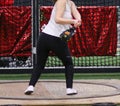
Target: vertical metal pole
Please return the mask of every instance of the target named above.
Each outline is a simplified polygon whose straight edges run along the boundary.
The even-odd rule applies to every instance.
[[[36,61],[36,44],[39,33],[39,5],[38,0],[31,0],[32,2],[31,1],[32,5],[32,49],[33,59],[32,57],[33,61],[33,69],[35,67]]]

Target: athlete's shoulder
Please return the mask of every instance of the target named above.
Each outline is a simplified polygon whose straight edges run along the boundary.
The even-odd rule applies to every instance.
[[[69,0],[71,4],[76,4],[71,0]]]
[[[68,2],[66,1],[68,0],[57,0],[57,2],[64,3]]]

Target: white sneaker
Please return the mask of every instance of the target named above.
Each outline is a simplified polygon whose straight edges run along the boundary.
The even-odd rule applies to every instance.
[[[31,95],[33,93],[34,89],[35,88],[31,85],[29,86],[28,87],[25,91],[24,93],[27,95]]]
[[[71,88],[67,88],[66,93],[68,95],[73,95],[77,94],[77,91],[76,90]]]

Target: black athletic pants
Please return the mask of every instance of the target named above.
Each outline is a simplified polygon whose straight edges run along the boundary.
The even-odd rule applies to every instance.
[[[29,84],[30,85],[36,86],[35,85],[39,78],[45,66],[47,58],[48,58],[48,55],[50,51],[53,51],[57,57],[61,60],[65,67],[65,71],[66,85],[67,88],[72,88],[73,80],[73,71],[74,73],[72,60],[68,47],[67,42],[62,41],[60,38],[56,37],[43,33],[41,33],[38,39],[37,46],[37,60],[36,64],[35,69],[32,74]]]

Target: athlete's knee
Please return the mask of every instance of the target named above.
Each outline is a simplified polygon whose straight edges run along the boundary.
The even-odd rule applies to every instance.
[[[72,64],[70,65],[65,66],[66,70],[70,70],[69,71],[74,69],[73,65]]]
[[[72,58],[67,58],[66,61],[66,65],[68,66],[72,66],[73,65]]]

